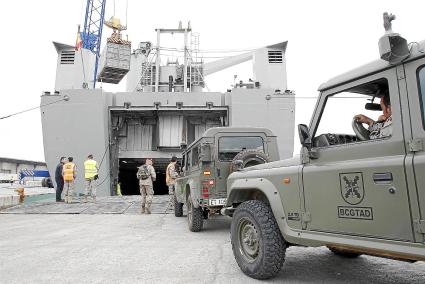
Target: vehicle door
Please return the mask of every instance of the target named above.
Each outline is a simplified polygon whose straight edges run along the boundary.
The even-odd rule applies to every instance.
[[[305,162],[303,170],[303,184],[305,208],[304,228],[314,231],[330,232],[407,241],[413,240],[406,182],[404,170],[405,149],[402,128],[401,111],[399,101],[399,92],[396,71],[394,68],[323,91],[310,126],[310,134],[314,141],[312,149],[316,157]],[[392,136],[375,140],[357,141],[350,125],[355,114],[364,113],[375,120],[382,112],[368,112],[364,106],[371,94],[386,87],[389,92],[392,108]]]
[[[191,149],[187,149],[185,153],[184,175],[184,181],[182,181],[182,186],[185,187],[181,189],[184,191],[184,196],[185,200],[188,194],[186,191],[188,190],[188,187],[190,190],[190,183],[193,178],[193,173],[191,165],[192,161],[192,154]]]
[[[425,153],[424,149],[425,143],[425,58],[421,58],[405,64],[405,71],[407,90],[407,97],[408,103],[404,104],[409,106],[410,114],[411,129],[407,135],[409,135],[407,147],[408,147],[409,153],[406,163],[408,168],[409,185],[413,189],[411,194],[412,214],[417,243],[425,241]]]
[[[264,133],[223,133],[225,134],[216,135],[215,139],[216,151],[216,163],[215,161],[216,169],[216,189],[221,192],[224,198],[227,194],[226,184],[227,178],[230,174],[230,166],[235,156],[240,152],[244,150],[258,150],[267,153],[266,136]]]

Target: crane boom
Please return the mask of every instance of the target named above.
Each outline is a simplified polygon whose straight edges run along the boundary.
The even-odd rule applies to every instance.
[[[105,12],[106,0],[87,0],[84,27],[81,37],[83,42],[83,47],[92,51],[96,56],[95,66],[94,70],[93,79],[93,88],[95,88],[97,73],[98,66],[100,57],[100,51]]]

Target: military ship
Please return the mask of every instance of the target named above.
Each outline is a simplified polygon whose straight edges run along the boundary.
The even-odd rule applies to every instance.
[[[252,126],[269,128],[278,138],[280,159],[291,157],[293,153],[295,106],[295,94],[287,90],[286,67],[286,41],[205,63],[199,48],[199,34],[193,32],[189,22],[185,28],[180,22],[177,28],[156,28],[156,46],[149,41],[141,41],[134,50],[130,41],[123,39],[122,32],[126,28],[115,17],[105,23],[114,30],[99,57],[88,48],[53,42],[58,55],[55,88],[53,92],[44,92],[41,97],[41,114],[45,159],[50,173],[53,173],[60,156],[73,156],[77,166],[76,190],[81,192],[84,188],[83,163],[88,154],[93,154],[100,165],[97,195],[102,196],[115,195],[118,182],[124,195],[139,194],[136,171],[145,158],[153,158],[158,178],[154,186],[156,194],[166,193],[165,178],[165,168],[173,154],[180,158],[184,148],[211,127],[233,126],[237,127]],[[206,81],[209,75],[247,61],[252,61],[252,79],[237,82],[226,92],[205,92]],[[161,46],[161,38],[164,34],[183,35],[183,49],[173,48],[174,52],[181,52],[184,62],[168,59],[164,51],[171,48]],[[106,92],[107,84],[117,84],[126,78],[126,90],[122,92]],[[95,69],[95,74],[92,79],[88,70]]]

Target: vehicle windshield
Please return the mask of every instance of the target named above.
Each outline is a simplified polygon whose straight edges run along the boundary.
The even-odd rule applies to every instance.
[[[248,137],[246,136],[242,137],[231,136],[227,137],[223,137],[219,138],[219,161],[232,161],[235,156],[240,152],[244,150],[256,150],[264,152],[264,142],[262,137]]]

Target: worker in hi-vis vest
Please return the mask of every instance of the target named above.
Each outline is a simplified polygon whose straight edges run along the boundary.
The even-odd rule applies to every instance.
[[[65,198],[65,203],[72,203],[72,200],[74,188],[74,183],[76,176],[76,167],[74,163],[73,162],[73,157],[68,157],[68,162],[63,165],[62,173],[63,175],[64,184]]]
[[[86,185],[85,190],[85,203],[86,201],[87,203],[89,195],[91,197],[93,202],[96,202],[96,187],[94,183],[96,183],[93,181],[97,180],[98,176],[98,171],[97,162],[93,159],[93,155],[91,154],[89,155],[88,155],[87,159],[84,163],[85,175],[85,181]]]

